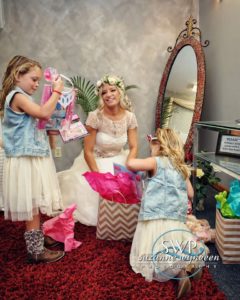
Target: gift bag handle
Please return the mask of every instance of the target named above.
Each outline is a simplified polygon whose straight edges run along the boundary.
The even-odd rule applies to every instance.
[[[71,93],[74,89],[74,86],[72,80],[66,76],[62,74],[59,75],[63,78],[68,82],[69,82],[71,86],[69,87],[64,87],[65,90],[62,91],[62,94],[67,94]]]
[[[52,82],[53,79],[59,76],[60,76],[64,79],[69,83],[70,83],[70,87],[64,87],[64,91],[63,89],[62,94],[67,94],[72,93],[73,89],[74,91],[74,86],[72,80],[68,77],[62,74],[58,74],[57,70],[56,69],[52,67],[49,67],[44,70],[44,76],[46,81],[51,82]]]
[[[114,192],[116,192],[120,194],[123,198],[125,202],[126,205],[127,203],[127,201],[123,194],[119,191],[118,190],[114,190]],[[112,198],[112,202],[116,202],[113,200],[113,196]]]

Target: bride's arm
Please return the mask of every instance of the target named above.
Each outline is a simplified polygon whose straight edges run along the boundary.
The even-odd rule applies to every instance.
[[[129,154],[127,160],[131,159],[132,158],[136,158],[137,156],[138,147],[137,134],[137,128],[133,128],[135,129],[128,129],[128,140],[129,150]]]
[[[87,131],[88,129],[89,134],[84,139],[84,157],[87,163],[90,170],[92,171],[99,172],[98,165],[97,167],[96,161],[94,155],[94,148],[96,140],[96,136],[97,130],[89,126],[86,126]]]

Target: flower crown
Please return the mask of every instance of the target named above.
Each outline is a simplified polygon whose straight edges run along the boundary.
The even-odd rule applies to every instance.
[[[116,86],[122,90],[125,94],[125,85],[123,79],[119,77],[112,75],[105,75],[101,80],[97,81],[96,87],[95,91],[96,95],[99,95],[100,88],[101,88],[103,84],[115,85]]]

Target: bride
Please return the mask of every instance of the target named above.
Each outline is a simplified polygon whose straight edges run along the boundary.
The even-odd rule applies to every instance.
[[[113,173],[113,163],[125,165],[127,158],[135,158],[137,154],[137,121],[135,115],[131,110],[131,104],[125,92],[125,86],[123,80],[116,76],[110,76],[106,75],[102,79],[98,81],[96,91],[99,96],[99,102],[98,109],[89,113],[86,123],[86,127],[89,133],[84,139],[84,149],[75,160],[71,168],[67,170],[58,173],[59,182],[65,208],[73,203],[77,203],[77,209],[74,214],[74,218],[82,224],[96,226],[97,222],[99,198],[99,194],[92,190],[90,186],[82,174],[87,171],[104,172],[109,172]],[[124,149],[128,143],[128,150]]]

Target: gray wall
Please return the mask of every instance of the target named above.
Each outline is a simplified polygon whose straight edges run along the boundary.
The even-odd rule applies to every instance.
[[[44,67],[51,66],[55,67],[62,73],[69,76],[81,75],[95,83],[104,73],[113,73],[123,76],[127,84],[136,84],[141,88],[131,90],[129,94],[133,101],[139,124],[139,135],[140,157],[148,154],[148,146],[146,142],[146,134],[154,131],[155,108],[161,77],[169,54],[166,50],[168,46],[173,46],[178,33],[185,27],[185,23],[191,13],[198,20],[198,0],[84,0],[3,0],[6,25],[0,32],[0,73],[3,74],[7,63],[14,55],[21,54],[35,59],[41,62]],[[71,166],[74,159],[79,153],[81,149],[81,142],[77,141],[62,145],[59,138],[58,142],[62,149],[63,157],[55,159],[57,169],[62,170]],[[84,122],[85,116],[79,107],[78,110]],[[40,90],[37,96],[41,95]]]
[[[239,51],[240,43],[240,36],[239,32],[240,22],[239,14],[240,10],[240,0],[217,1],[201,0],[199,3],[200,25],[203,32],[203,37],[210,40],[210,45],[205,49],[206,67],[206,89],[202,116],[202,120],[207,120],[228,121],[240,118],[240,55]],[[215,146],[214,142],[206,135],[202,142],[203,146],[211,143]]]
[[[202,120],[209,121],[233,121],[240,118],[240,57],[239,59],[240,36],[239,32],[240,22],[239,14],[240,10],[240,0],[217,1],[201,0],[199,3],[200,25],[206,39],[210,39],[210,45],[205,49],[206,67],[206,89],[202,116]],[[203,131],[200,137],[200,142],[201,148],[211,151],[216,151],[217,132]],[[232,178],[221,173],[217,175],[222,178],[222,183],[227,186]]]

